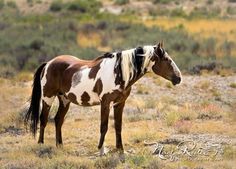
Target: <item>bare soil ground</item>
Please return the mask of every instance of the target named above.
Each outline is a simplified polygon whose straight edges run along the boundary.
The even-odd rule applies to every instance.
[[[106,146],[110,151],[106,157],[97,157],[96,155],[99,136],[99,106],[93,107],[81,107],[72,105],[66,117],[63,127],[64,148],[56,148],[55,143],[55,135],[53,118],[57,109],[57,103],[53,106],[50,115],[50,119],[45,134],[45,145],[38,145],[36,140],[25,129],[21,121],[21,108],[25,103],[30,95],[31,89],[31,81],[26,81],[22,78],[8,80],[4,79],[0,79],[0,113],[1,117],[0,122],[0,168],[116,168],[230,168],[235,168],[236,153],[236,76],[232,75],[223,77],[216,75],[191,76],[187,75],[183,76],[183,81],[181,85],[173,87],[168,81],[158,77],[147,75],[136,83],[128,100],[124,111],[123,134],[123,142],[126,153],[124,157],[115,152],[115,136],[113,122],[113,113],[110,114],[109,130],[106,137]]]

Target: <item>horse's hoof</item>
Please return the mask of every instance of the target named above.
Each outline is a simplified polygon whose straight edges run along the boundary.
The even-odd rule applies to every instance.
[[[101,156],[105,156],[109,151],[109,149],[108,149],[103,146],[99,149],[99,155]]]
[[[56,147],[59,148],[63,148],[63,144],[56,144]]]

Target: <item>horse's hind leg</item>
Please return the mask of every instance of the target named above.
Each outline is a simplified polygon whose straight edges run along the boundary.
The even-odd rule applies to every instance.
[[[40,133],[38,143],[44,143],[44,131],[48,121],[48,117],[52,102],[53,102],[54,98],[53,96],[50,101],[50,104],[48,101],[48,103],[43,100],[42,101],[42,111],[40,117]]]
[[[62,139],[62,135],[61,128],[64,121],[64,118],[69,108],[70,102],[64,95],[60,95],[58,96],[59,102],[59,107],[56,115],[55,118],[56,135],[56,145],[59,146],[63,144]]]

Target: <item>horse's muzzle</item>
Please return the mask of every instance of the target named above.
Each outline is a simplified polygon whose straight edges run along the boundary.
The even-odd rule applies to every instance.
[[[175,85],[180,83],[181,81],[181,77],[177,76],[173,76],[172,79],[172,84]]]

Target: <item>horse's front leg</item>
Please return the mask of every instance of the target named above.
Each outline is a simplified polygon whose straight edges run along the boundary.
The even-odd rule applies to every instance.
[[[116,148],[123,153],[124,149],[123,151],[122,136],[121,137],[122,126],[122,116],[125,103],[126,102],[122,102],[120,103],[115,105],[114,108],[114,120],[115,124],[116,140]]]
[[[104,150],[104,146],[103,146],[106,133],[107,133],[108,127],[108,123],[110,108],[110,104],[104,103],[102,101],[101,106],[101,117],[100,132],[100,139],[99,143],[98,148],[100,152],[100,155],[104,155],[105,154]]]

